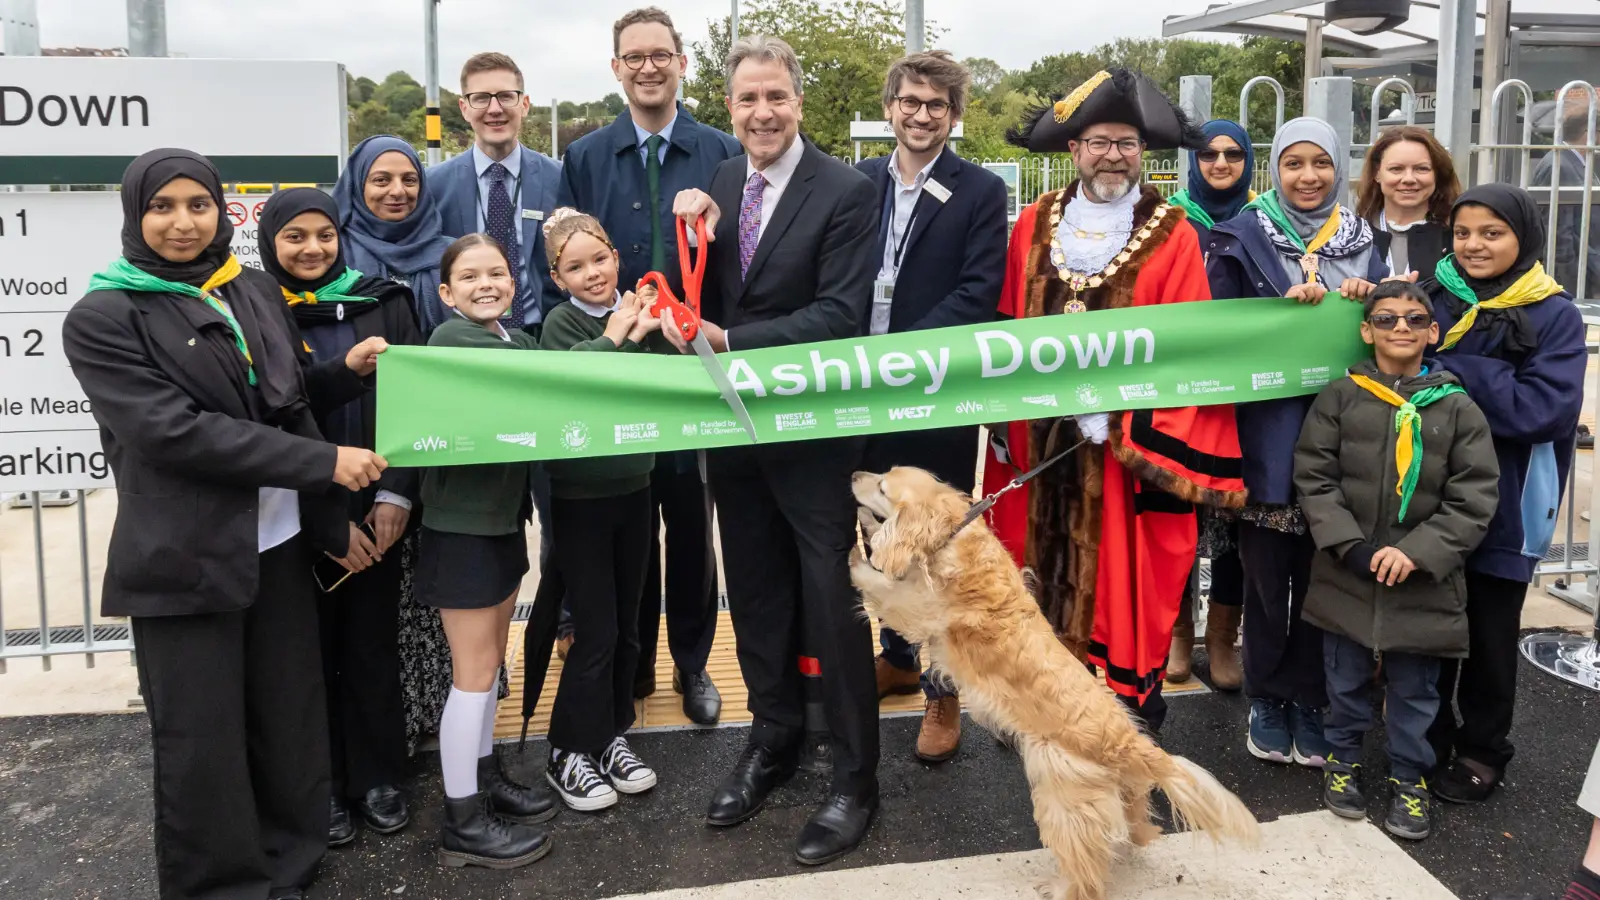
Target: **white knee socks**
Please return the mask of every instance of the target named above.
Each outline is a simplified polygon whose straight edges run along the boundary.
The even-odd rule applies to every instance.
[[[488,692],[468,692],[452,687],[442,714],[439,731],[439,742],[442,771],[446,796],[450,798],[468,797],[478,792],[477,763],[486,719],[492,722],[496,689],[492,687]]]
[[[497,669],[495,677],[489,692],[490,700],[486,705],[482,726],[481,739],[478,750],[478,758],[491,756],[493,751],[499,681],[501,670]]]

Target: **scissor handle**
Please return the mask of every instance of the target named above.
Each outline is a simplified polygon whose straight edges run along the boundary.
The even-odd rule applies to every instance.
[[[652,271],[645,274],[636,287],[641,288],[647,285],[654,285],[657,290],[657,297],[649,312],[660,319],[669,313],[686,340],[692,341],[699,332],[699,316],[697,311],[680,302],[672,292],[664,275],[658,272]]]
[[[685,301],[698,315],[701,310],[702,289],[707,261],[709,257],[708,238],[705,217],[701,216],[695,221],[695,230],[698,247],[698,259],[692,259],[691,252],[687,238],[687,224],[682,217],[676,218],[678,252],[685,293]]]

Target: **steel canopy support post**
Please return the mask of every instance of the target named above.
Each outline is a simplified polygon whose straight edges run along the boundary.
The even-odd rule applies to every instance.
[[[442,151],[441,147],[442,129],[439,100],[438,32],[437,13],[438,0],[423,0],[425,19],[426,116],[425,123],[425,134],[427,146],[427,163],[430,167],[442,162]]]
[[[1321,65],[1324,48],[1324,30],[1326,23],[1321,18],[1307,17],[1306,26],[1304,65],[1304,92],[1309,97],[1312,79],[1321,76]]]
[[[1439,8],[1440,31],[1437,62],[1438,82],[1435,133],[1450,152],[1457,172],[1471,173],[1471,130],[1473,77],[1476,59],[1476,0],[1441,0]]]
[[[923,51],[925,42],[924,7],[923,0],[906,0],[905,26],[906,38],[905,44],[907,54],[917,53]]]
[[[1348,148],[1353,148],[1353,79],[1345,76],[1316,77],[1309,81],[1304,108],[1304,115],[1322,119],[1333,127],[1340,141]],[[1350,203],[1350,197],[1339,198],[1341,202]],[[1351,170],[1355,172],[1355,161],[1352,155]]]
[[[148,57],[163,58],[168,57],[165,0],[126,0],[129,55],[133,57]]]
[[[1492,98],[1495,91],[1506,78],[1510,29],[1511,0],[1487,0],[1483,49],[1483,66],[1479,123],[1479,144],[1484,145],[1502,143],[1506,132],[1505,121],[1495,115]],[[1476,183],[1486,183],[1498,180],[1493,152],[1479,153]]]
[[[1179,95],[1179,106],[1197,122],[1204,123],[1212,118],[1212,75],[1187,75],[1180,78]],[[1191,163],[1189,153],[1178,153],[1180,190],[1187,185]],[[1246,173],[1246,177],[1253,176],[1253,173]]]

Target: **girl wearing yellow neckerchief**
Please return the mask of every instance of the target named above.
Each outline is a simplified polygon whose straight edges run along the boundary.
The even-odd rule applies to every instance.
[[[1456,376],[1488,419],[1500,465],[1499,507],[1484,540],[1467,562],[1468,611],[1471,635],[1470,656],[1458,666],[1447,663],[1441,677],[1441,697],[1458,699],[1460,722],[1445,701],[1430,735],[1442,769],[1433,783],[1438,797],[1455,802],[1478,802],[1487,798],[1501,779],[1514,751],[1509,738],[1515,689],[1520,613],[1525,591],[1553,533],[1562,490],[1572,459],[1587,359],[1582,318],[1564,289],[1546,274],[1539,260],[1545,249],[1545,231],[1534,199],[1518,187],[1494,183],[1471,188],[1456,201],[1450,220],[1453,254],[1440,262],[1432,277],[1422,283],[1434,303],[1441,336],[1435,351],[1438,365]]]
[[[271,276],[234,258],[220,174],[207,158],[182,149],[159,149],[133,160],[122,177],[122,255],[90,280],[89,291],[67,315],[61,332],[65,355],[92,408],[116,486],[117,508],[107,556],[101,613],[131,619],[141,692],[151,725],[155,778],[155,846],[160,896],[173,898],[297,896],[311,881],[327,844],[328,737],[312,566],[322,552],[346,555],[349,541],[339,496],[375,482],[387,463],[370,450],[325,442],[312,414],[360,393],[384,344],[363,344],[321,366],[301,367],[298,333]]]
[[[1235,409],[1249,504],[1239,511],[1238,550],[1244,577],[1243,606],[1244,689],[1251,702],[1246,747],[1254,757],[1273,763],[1321,767],[1329,748],[1323,736],[1322,711],[1327,702],[1323,673],[1321,632],[1301,619],[1314,549],[1293,488],[1293,450],[1313,398],[1307,396],[1238,404]],[[1368,222],[1341,205],[1347,186],[1348,150],[1328,122],[1302,117],[1285,124],[1276,134],[1271,153],[1273,188],[1245,206],[1243,213],[1214,227],[1208,249],[1207,273],[1214,298],[1289,297],[1304,303],[1319,303],[1330,289],[1352,298],[1362,297],[1389,274]]]

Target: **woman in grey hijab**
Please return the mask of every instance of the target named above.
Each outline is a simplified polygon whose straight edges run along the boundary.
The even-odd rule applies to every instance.
[[[1315,549],[1292,488],[1294,448],[1314,395],[1237,404],[1236,415],[1250,505],[1239,511],[1238,551],[1245,578],[1243,623],[1245,692],[1252,702],[1247,747],[1260,760],[1320,767],[1331,750],[1323,736],[1322,709],[1326,704],[1321,631],[1300,620]],[[1213,228],[1208,244],[1207,274],[1215,298],[1288,297],[1314,305],[1333,289],[1352,299],[1363,298],[1390,273],[1367,222],[1341,204],[1347,190],[1347,152],[1330,125],[1318,119],[1298,118],[1282,126],[1271,150],[1273,188],[1250,202],[1238,216]]]

